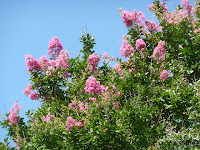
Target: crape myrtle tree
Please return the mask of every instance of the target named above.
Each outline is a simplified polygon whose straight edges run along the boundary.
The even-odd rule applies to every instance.
[[[30,83],[23,92],[33,100],[41,100],[41,107],[34,112],[30,110],[25,114],[30,118],[26,124],[19,115],[19,111],[23,108],[17,103],[14,104],[10,111],[5,117],[1,125],[8,130],[8,135],[16,144],[16,149],[121,149],[200,149],[200,143],[199,135],[200,127],[200,25],[199,21],[200,17],[200,9],[198,0],[193,8],[188,0],[183,0],[174,12],[170,12],[164,2],[155,1],[149,6],[149,10],[153,12],[158,19],[158,23],[147,19],[143,13],[134,10],[131,12],[120,8],[119,12],[125,26],[127,27],[128,33],[124,35],[122,45],[120,49],[122,58],[115,58],[105,53],[101,57],[92,50],[95,44],[94,37],[87,33],[80,38],[83,48],[80,52],[80,55],[75,58],[70,58],[68,52],[62,48],[62,44],[56,36],[50,40],[48,50],[49,59],[44,55],[38,60],[31,55],[26,55],[26,64],[30,77]],[[5,142],[0,144],[1,148],[14,149],[9,147],[6,138]],[[109,65],[112,61],[116,62],[113,68]],[[102,66],[98,65],[102,60]]]

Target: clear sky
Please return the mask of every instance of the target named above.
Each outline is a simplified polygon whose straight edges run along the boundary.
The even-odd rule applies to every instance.
[[[2,56],[0,60],[0,66],[1,70],[0,77],[0,114],[8,113],[16,99],[23,108],[20,113],[20,116],[24,117],[25,112],[32,108],[36,110],[39,105],[39,101],[32,101],[30,98],[23,95],[23,89],[27,87],[29,77],[25,63],[25,55],[30,54],[34,56],[34,58],[38,59],[45,54],[47,56],[48,43],[52,36],[57,36],[62,43],[64,48],[68,51],[70,57],[75,57],[79,52],[81,45],[78,38],[83,34],[83,27],[86,26],[87,30],[90,34],[94,35],[97,43],[94,48],[96,52],[101,55],[105,52],[116,57],[120,57],[120,48],[122,40],[122,36],[126,34],[127,30],[122,22],[117,9],[121,7],[124,9],[131,11],[134,9],[143,12],[149,20],[152,19],[153,14],[148,11],[147,8],[154,0],[75,0],[15,0],[0,0],[0,40]],[[176,5],[180,4],[181,0],[170,0],[166,3],[170,9],[174,10]],[[6,134],[5,130],[0,128],[0,142],[4,139]],[[194,5],[194,0],[189,1]]]

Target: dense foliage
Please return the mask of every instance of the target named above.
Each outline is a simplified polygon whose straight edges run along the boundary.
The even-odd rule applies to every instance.
[[[26,63],[30,77],[30,83],[24,91],[24,95],[29,95],[32,100],[40,100],[42,104],[40,108],[34,112],[30,110],[26,114],[30,119],[26,124],[19,115],[21,107],[19,104],[15,103],[1,125],[9,131],[8,135],[13,139],[18,149],[143,149],[200,149],[200,138],[199,134],[200,128],[200,48],[200,9],[198,1],[194,7],[187,0],[183,0],[175,12],[170,12],[164,2],[155,1],[148,9],[156,14],[159,24],[154,21],[147,20],[143,13],[134,11],[130,12],[125,10],[119,9],[120,16],[128,30],[127,34],[123,36],[123,41],[120,49],[122,58],[115,58],[104,53],[102,57],[102,65],[99,66],[101,57],[93,50],[95,43],[95,38],[87,33],[80,38],[83,48],[80,52],[80,55],[75,58],[70,58],[68,52],[62,48],[62,44],[57,37],[53,37],[49,43],[48,53],[50,60],[44,55],[38,60],[34,59],[32,55],[26,55]],[[10,149],[7,144],[7,138],[4,143],[0,143],[0,148]],[[113,67],[109,66],[112,61],[118,63]]]

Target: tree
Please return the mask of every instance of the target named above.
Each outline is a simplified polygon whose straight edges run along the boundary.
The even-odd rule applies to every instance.
[[[127,35],[124,35],[122,45],[120,49],[122,57],[128,58],[124,61],[120,58],[116,59],[106,53],[103,54],[103,65],[98,67],[100,60],[100,56],[92,51],[95,44],[94,37],[87,33],[80,38],[83,45],[80,55],[75,58],[69,58],[68,52],[62,48],[62,44],[57,37],[53,37],[49,43],[48,53],[50,57],[50,61],[46,56],[42,56],[39,60],[34,59],[32,55],[26,55],[26,63],[30,77],[31,82],[23,92],[33,100],[39,99],[42,103],[41,107],[35,112],[29,111],[26,113],[30,118],[26,124],[18,115],[21,108],[16,102],[1,125],[9,131],[9,135],[16,143],[18,148],[29,149],[196,149],[200,148],[199,134],[200,112],[200,75],[199,66],[200,58],[199,45],[200,45],[199,2],[193,7],[187,0],[183,0],[174,13],[170,12],[164,2],[155,1],[148,9],[156,14],[159,24],[154,21],[147,20],[142,12],[130,12],[125,10],[119,9],[120,14],[124,23],[128,30]],[[111,61],[119,62],[113,68],[109,65]]]

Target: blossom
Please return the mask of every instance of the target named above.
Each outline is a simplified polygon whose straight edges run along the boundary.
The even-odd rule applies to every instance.
[[[93,54],[89,56],[87,60],[89,64],[90,68],[91,73],[92,72],[96,71],[96,68],[100,61],[100,56],[97,54]]]
[[[108,55],[105,51],[103,54],[103,58],[102,58],[104,62],[107,58],[108,56]]]
[[[29,54],[27,55],[25,55],[25,61],[30,60],[28,59],[33,59],[33,56]]]
[[[29,83],[27,88],[23,90],[23,93],[27,96],[30,94],[32,86],[31,83],[30,85]]]
[[[93,94],[97,94],[98,95],[102,93],[100,86],[100,84],[96,79],[95,77],[91,76],[86,80],[86,87],[84,88],[86,93]]]
[[[148,7],[149,10],[152,11],[153,11],[153,5],[155,4],[150,4]]]
[[[167,79],[169,75],[167,70],[163,70],[161,74],[160,75],[160,79],[162,80],[166,80]]]
[[[65,69],[69,67],[69,62],[68,64],[69,58],[69,53],[65,50],[61,50],[58,56],[58,59],[56,61],[56,65],[54,65],[58,68],[60,68]]]
[[[119,92],[115,92],[116,97],[119,97],[120,96],[120,92],[118,91]]]
[[[90,100],[94,102],[96,102],[96,98],[94,97],[89,97],[89,101]]]
[[[78,110],[79,108],[79,111],[84,111],[89,109],[89,106],[87,102],[83,103],[85,102],[78,101],[78,104],[77,101],[72,101],[72,103],[71,103],[67,106],[73,110]]]
[[[47,69],[50,64],[45,54],[44,56],[40,57],[39,62],[42,70],[43,70]]]
[[[49,42],[48,51],[48,55],[49,55],[54,59],[58,56],[61,50],[63,49],[61,41],[60,43],[58,37],[52,37],[52,38]]]
[[[38,91],[37,92],[31,93],[30,92],[29,97],[33,100],[37,100],[39,98]]]
[[[142,40],[144,39],[138,39],[137,38],[136,43],[135,45],[137,50],[139,50],[139,52],[142,52],[146,45],[146,43]]]
[[[135,22],[138,22],[138,14],[135,10],[132,12],[130,12],[125,10],[121,12],[121,16],[123,21],[125,24],[125,26],[130,27],[132,27]]]
[[[115,58],[114,55],[113,57],[112,55],[111,60],[113,60],[114,62]]]
[[[23,107],[17,104],[19,103],[14,103],[12,108],[11,106],[11,108],[10,113],[8,117],[9,121],[12,127],[13,124],[18,124],[20,120],[18,116],[20,108],[21,110],[22,108]]]
[[[156,60],[161,60],[161,61],[165,60],[165,42],[161,40],[162,41],[159,41],[158,45],[154,50],[152,57]]]
[[[183,3],[183,8],[188,12],[186,13],[191,14],[192,6],[193,5],[189,4],[189,0],[182,0],[181,3]]]
[[[42,117],[42,121],[47,122],[45,123],[50,123],[51,118],[56,116],[52,115],[47,115],[46,117],[44,116]]]
[[[119,103],[118,102],[114,102],[113,104],[115,109],[119,109]]]
[[[34,59],[33,57],[29,56],[26,55],[25,57],[27,58],[25,58],[27,62],[26,63],[26,67],[27,65],[28,72],[33,71],[38,71],[42,70],[42,66],[41,68],[39,60]]]
[[[156,31],[157,32],[162,31],[162,27],[156,24],[155,21],[146,20],[145,23],[147,30],[152,31]]]
[[[119,54],[122,56],[128,57],[129,56],[134,52],[134,48],[130,45],[129,45],[127,40],[125,38],[122,43],[122,45],[120,49],[121,53]]]
[[[123,71],[120,66],[120,64],[115,64],[113,68],[116,70],[117,70],[117,72],[121,75],[123,75]]]
[[[70,115],[68,118],[67,116],[66,127],[67,125],[67,130],[70,131],[70,128],[74,126],[76,122]]]

